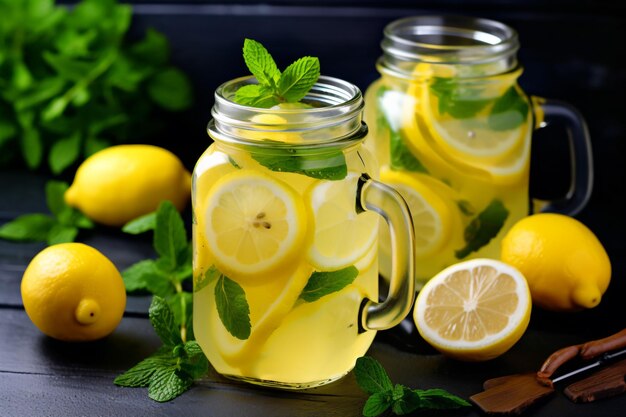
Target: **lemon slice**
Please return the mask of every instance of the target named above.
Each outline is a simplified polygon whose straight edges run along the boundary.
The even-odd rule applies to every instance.
[[[219,269],[235,281],[238,277],[255,276],[283,265],[295,256],[304,239],[307,226],[306,213],[302,199],[293,189],[286,184],[252,170],[243,169],[225,176],[215,183],[205,205],[205,230],[208,247]]]
[[[443,353],[460,360],[477,361],[492,359],[504,353],[520,339],[529,324],[531,308],[531,298],[527,283],[523,275],[516,269],[509,265],[499,261],[488,259],[475,259],[453,265],[443,270],[429,281],[418,294],[414,311],[414,320],[419,332],[426,341]]]
[[[263,348],[267,340],[280,325],[285,317],[293,308],[313,271],[311,267],[304,262],[300,262],[293,270],[283,272],[275,275],[272,280],[257,286],[244,286],[247,301],[250,307],[251,329],[250,337],[244,341],[234,337],[228,332],[221,321],[213,303],[209,303],[211,308],[207,312],[210,325],[213,329],[213,338],[212,343],[218,350],[223,359],[235,367],[242,369],[252,367],[256,357]],[[212,284],[210,292],[214,291],[215,284]]]
[[[415,252],[418,257],[426,256],[436,251],[445,243],[450,233],[451,223],[451,214],[449,208],[440,196],[410,173],[399,171],[393,171],[384,167],[381,171],[381,181],[391,186],[399,192],[406,202],[410,210],[415,232]],[[386,227],[381,227],[381,247],[389,247],[389,233]]]
[[[340,181],[320,181],[307,191],[307,197],[314,223],[314,238],[307,255],[309,262],[316,268],[323,271],[336,270],[352,265],[365,256],[377,238],[378,224],[378,218],[376,214],[371,212],[356,213],[356,190],[359,174],[349,173],[345,179]]]

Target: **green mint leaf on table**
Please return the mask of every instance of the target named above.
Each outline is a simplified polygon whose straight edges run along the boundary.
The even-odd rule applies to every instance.
[[[217,268],[213,264],[202,274],[194,281],[194,286],[193,291],[196,292],[200,291],[213,282],[218,280],[220,278],[221,274]]]
[[[499,131],[515,129],[526,122],[529,109],[529,104],[513,85],[499,98],[496,100],[488,118],[488,124],[491,129]]]
[[[0,227],[0,238],[9,240],[29,242],[46,241],[50,231],[56,223],[55,219],[50,216],[43,214],[27,214],[18,217],[12,221],[1,226]]]
[[[66,205],[63,195],[68,188],[68,184],[60,181],[48,181],[45,188],[47,205],[52,215],[42,214],[29,214],[20,216],[12,221],[0,226],[0,238],[16,241],[31,242],[47,242],[49,245],[74,241],[80,229],[90,229],[95,226],[90,220],[77,210]]]
[[[378,392],[371,395],[367,400],[364,406],[363,411],[363,416],[368,417],[375,417],[381,414],[391,407],[393,403],[391,396],[388,391],[383,392]]]
[[[465,407],[471,406],[468,402],[442,389],[429,389],[427,390],[416,390],[419,395],[422,406],[431,409],[447,409]]]
[[[156,217],[156,226],[154,232],[154,248],[163,260],[163,264],[168,264],[172,271],[177,265],[179,265],[180,261],[187,258],[188,244],[187,236],[183,221],[174,205],[169,201],[163,201],[159,206]]]
[[[341,150],[332,150],[322,153],[318,151],[314,152],[292,148],[276,148],[267,153],[260,151],[251,151],[251,157],[265,167],[273,171],[297,173],[318,179],[335,180],[339,180],[344,179],[347,175],[347,166],[345,156]]]
[[[143,291],[148,291],[153,294],[157,295],[161,297],[165,297],[174,293],[175,289],[167,273],[160,268],[155,260],[147,259],[134,264],[122,272],[123,279],[128,292]]]
[[[366,392],[370,394],[383,393],[393,390],[393,385],[387,373],[380,363],[371,357],[365,356],[357,359],[354,371],[358,385]]]
[[[189,389],[193,383],[193,379],[180,375],[176,366],[158,368],[152,376],[150,382],[148,393],[150,398],[159,402],[164,402],[172,400]]]
[[[326,295],[339,291],[351,284],[358,275],[358,270],[355,266],[350,266],[340,270],[327,272],[314,272],[310,277],[300,296],[305,302],[313,302],[318,300]]]
[[[455,251],[455,255],[458,259],[462,259],[486,245],[499,233],[509,214],[508,210],[500,200],[494,199],[490,203],[486,208],[475,217],[465,229],[465,236],[466,246],[459,250]]]
[[[172,350],[162,346],[157,352],[140,362],[127,371],[115,378],[114,382],[116,385],[128,387],[147,387],[149,384],[152,377],[156,370],[162,367],[167,367],[172,366],[175,362],[173,357],[168,353]]]
[[[264,46],[260,43],[251,39],[244,39],[243,54],[245,63],[249,70],[257,79],[260,85],[272,86],[276,86],[281,76],[281,74],[273,58]]]
[[[27,165],[30,169],[34,169],[39,166],[43,157],[43,145],[40,133],[35,127],[28,127],[23,130],[20,144],[22,151],[22,155]]]
[[[250,311],[244,290],[239,284],[227,277],[221,275],[215,287],[215,299],[217,311],[221,321],[228,332],[235,337],[241,340],[245,340],[249,338],[251,332]]]
[[[122,231],[126,233],[135,235],[143,233],[152,230],[156,227],[157,211],[141,216],[129,222],[123,226]]]
[[[320,75],[320,64],[318,58],[308,57],[300,58],[290,65],[281,73],[271,55],[263,45],[256,41],[249,39],[244,39],[243,56],[247,67],[255,77],[258,84],[246,85],[239,88],[235,94],[234,101],[239,104],[262,108],[269,108],[282,103],[295,103],[300,101],[317,81]]]
[[[393,385],[388,375],[380,363],[373,358],[365,356],[357,359],[354,371],[357,383],[364,391],[370,395],[363,408],[363,416],[368,417],[375,417],[383,413],[390,408],[395,415],[405,415],[419,409],[454,409],[471,405],[467,402],[442,389],[432,389],[426,390],[412,389],[399,384]]]
[[[184,349],[187,359],[181,365],[181,370],[194,379],[200,378],[208,372],[209,364],[207,359],[199,345],[196,341],[190,341],[184,344]]]
[[[441,115],[448,114],[454,118],[459,119],[471,118],[494,100],[481,98],[481,89],[460,85],[456,79],[451,78],[435,77],[430,87],[431,92],[439,98],[439,106],[438,110]]]
[[[149,316],[151,323],[159,337],[165,346],[176,346],[183,343],[182,341],[179,329],[176,325],[174,316],[167,302],[162,298],[158,296],[154,296],[149,309]]]
[[[193,335],[190,333],[193,331],[192,320],[193,315],[192,313],[193,295],[188,292],[184,291],[182,292],[178,292],[167,297],[166,300],[174,316],[174,321],[180,328],[182,333],[184,330],[186,340],[193,339]]]

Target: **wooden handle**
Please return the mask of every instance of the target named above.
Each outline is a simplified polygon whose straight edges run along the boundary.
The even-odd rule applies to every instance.
[[[626,373],[626,359],[621,361],[608,366],[608,367],[590,376],[567,387],[564,391],[565,395],[573,402],[590,402],[626,392],[626,383],[625,379]]]
[[[537,374],[537,379],[540,384],[547,386],[553,386],[550,378],[559,367],[570,360],[576,357],[580,357],[585,360],[593,358],[615,349],[626,347],[626,329],[615,334],[605,338],[563,348],[550,355],[543,364]]]
[[[626,347],[626,328],[621,331],[604,339],[588,342],[582,345],[580,352],[581,358],[585,360],[594,358],[606,352]]]

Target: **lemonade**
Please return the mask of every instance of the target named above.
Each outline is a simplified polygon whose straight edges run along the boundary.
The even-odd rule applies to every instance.
[[[321,385],[336,380],[351,370],[357,358],[365,354],[378,330],[395,325],[408,314],[413,299],[411,243],[407,207],[391,189],[371,179],[368,174],[376,175],[378,170],[372,155],[360,146],[368,128],[361,123],[362,99],[357,88],[339,80],[322,77],[319,87],[313,87],[313,95],[322,101],[317,107],[259,109],[234,105],[228,99],[231,86],[245,81],[233,80],[218,89],[209,132],[215,141],[199,159],[192,178],[194,299],[194,334],[213,367],[225,376],[267,386],[295,389]],[[375,210],[385,214],[393,228],[395,242],[402,242],[397,265],[401,265],[386,302],[378,304],[378,253],[379,217]],[[318,98],[333,91],[328,102]]]
[[[410,204],[415,230],[416,279],[418,288],[440,271],[452,264],[472,258],[499,258],[501,239],[509,228],[534,209],[574,216],[586,205],[592,189],[592,165],[589,135],[583,117],[568,104],[536,97],[528,98],[516,82],[523,72],[516,55],[520,45],[516,31],[501,22],[479,18],[456,16],[416,16],[397,20],[385,26],[382,44],[383,53],[376,66],[382,76],[367,89],[365,117],[371,132],[365,145],[378,157],[381,168],[381,180],[394,186]],[[553,201],[531,201],[529,195],[530,148],[532,130],[546,125],[556,120],[568,129],[572,172],[571,184],[564,198]],[[382,238],[380,254],[381,275],[388,276],[390,267],[390,249]]]
[[[461,260],[478,257],[497,258],[500,250],[499,243],[505,231],[528,212],[528,185],[530,150],[530,113],[526,98],[515,84],[517,74],[511,73],[483,85],[473,80],[471,84],[454,78],[434,77],[406,82],[384,77],[370,87],[366,96],[366,116],[373,134],[369,143],[381,163],[381,180],[397,188],[411,208],[416,234],[417,280],[424,282],[444,268]],[[383,243],[381,247],[381,273],[388,275],[389,247]],[[500,123],[501,129],[493,129],[498,117],[508,120]],[[472,101],[457,98],[461,93],[468,94]]]

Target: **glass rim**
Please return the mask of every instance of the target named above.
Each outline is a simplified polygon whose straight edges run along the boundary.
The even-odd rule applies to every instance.
[[[505,70],[517,66],[516,54],[519,48],[519,40],[517,32],[511,27],[501,22],[491,19],[453,15],[418,15],[395,20],[384,28],[381,46],[383,50],[383,62],[387,68],[396,72],[403,72],[403,66],[412,63],[422,63],[448,65],[489,65],[498,64]]]
[[[354,135],[360,136],[361,114],[364,106],[362,92],[354,84],[338,78],[322,75],[302,100],[322,105],[318,107],[304,108],[261,108],[239,104],[233,101],[236,92],[239,87],[258,83],[253,74],[230,80],[221,84],[215,91],[215,102],[211,110],[212,118],[207,126],[208,132],[212,138],[238,143],[242,142],[270,146],[281,146],[267,140],[258,140],[253,137],[264,133],[269,137],[289,133],[299,134],[308,139],[301,144],[311,146],[321,143],[336,142]],[[300,146],[291,142],[290,146]]]

